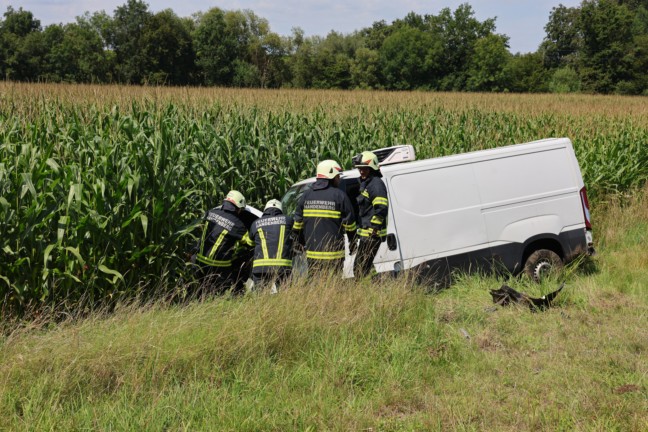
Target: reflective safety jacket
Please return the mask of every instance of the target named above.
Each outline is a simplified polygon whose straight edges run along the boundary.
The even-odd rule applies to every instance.
[[[341,190],[331,185],[329,179],[317,179],[311,188],[307,189],[298,202],[294,218],[294,230],[305,243],[306,257],[310,259],[325,260],[344,259],[345,255],[344,232],[349,237],[350,242],[355,236],[356,224],[352,205],[348,196]]]
[[[242,244],[247,247],[251,247],[254,243],[250,240],[246,226],[237,215],[234,204],[228,202],[224,202],[221,208],[215,208],[208,211],[205,216],[205,220],[201,239],[198,252],[196,257],[196,261],[202,264],[214,267],[220,267],[224,269],[229,269],[232,265],[232,260],[235,251],[238,244]]]
[[[292,218],[282,214],[281,210],[274,208],[269,208],[264,212],[262,217],[253,222],[250,229],[249,235],[255,244],[253,267],[253,273],[265,273],[279,270],[279,269],[292,267],[292,248],[293,240],[292,236],[293,222]]]
[[[362,237],[368,237],[372,235],[374,228],[381,238],[385,237],[387,233],[386,227],[388,214],[388,202],[387,191],[384,183],[381,178],[372,175],[361,182],[360,192],[357,198],[359,209],[359,222],[358,235]]]

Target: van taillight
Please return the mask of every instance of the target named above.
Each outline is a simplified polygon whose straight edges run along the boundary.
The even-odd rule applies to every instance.
[[[586,229],[592,230],[591,219],[589,204],[587,196],[586,188],[584,186],[580,191],[581,200],[585,221]]]

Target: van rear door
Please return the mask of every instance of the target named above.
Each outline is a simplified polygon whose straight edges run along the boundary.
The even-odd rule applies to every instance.
[[[495,157],[483,161],[475,165],[475,174],[480,185],[479,189],[488,236],[492,251],[503,263],[509,271],[518,272],[522,269],[525,251],[533,241],[544,242],[546,248],[555,249],[564,258],[570,248],[569,232],[583,227],[583,222],[578,183],[566,145],[566,140],[553,140],[523,147],[513,146]],[[561,246],[554,247],[549,242]]]

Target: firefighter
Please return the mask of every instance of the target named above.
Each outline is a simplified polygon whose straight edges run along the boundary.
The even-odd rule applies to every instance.
[[[381,243],[386,239],[386,225],[388,213],[388,201],[387,192],[378,164],[378,157],[372,152],[366,151],[352,158],[353,165],[359,170],[361,181],[360,192],[357,198],[359,214],[358,219],[359,223],[358,232],[359,241],[354,264],[354,276],[360,278],[369,274],[372,270],[373,262]],[[356,244],[350,246],[351,253],[355,252]]]
[[[335,160],[325,160],[318,164],[316,181],[302,196],[298,202],[294,218],[294,230],[305,250],[310,274],[325,269],[342,271],[344,262],[345,252],[344,233],[348,236],[350,242],[354,241],[356,228],[355,217],[349,197],[339,188],[341,168]]]
[[[202,283],[200,288],[220,294],[226,291],[231,285],[235,284],[234,293],[241,293],[244,289],[245,276],[241,270],[246,265],[234,265],[241,262],[241,256],[246,256],[254,244],[249,237],[247,228],[240,217],[240,213],[246,206],[246,200],[240,192],[232,190],[227,194],[221,207],[209,210],[205,215],[202,234],[195,260],[198,267],[198,276]]]
[[[282,205],[280,201],[272,198],[265,206],[263,215],[251,225],[249,236],[255,242],[254,258],[252,270],[253,280],[257,289],[262,289],[266,287],[273,287],[273,293],[276,289],[276,286],[280,284],[290,276],[292,268],[292,253],[293,239],[292,235],[293,219],[282,213]]]

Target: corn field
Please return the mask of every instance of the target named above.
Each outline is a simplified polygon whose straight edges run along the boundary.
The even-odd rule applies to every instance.
[[[504,95],[185,89],[0,84],[0,295],[10,307],[80,299],[102,300],[117,294],[155,290],[176,283],[186,269],[186,254],[204,211],[218,204],[231,187],[240,190],[257,208],[270,198],[280,198],[291,184],[313,174],[317,161],[332,157],[349,169],[351,156],[363,150],[401,144],[413,144],[420,159],[553,137],[571,137],[593,203],[609,194],[630,191],[648,178],[648,112],[645,99],[591,96]]]

